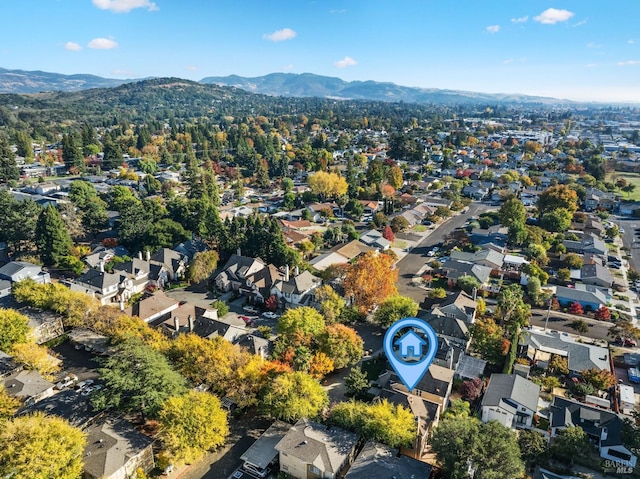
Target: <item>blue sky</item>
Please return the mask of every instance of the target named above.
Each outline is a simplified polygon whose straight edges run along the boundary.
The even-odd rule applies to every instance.
[[[86,73],[115,78],[139,78],[151,76],[174,76],[196,80],[209,76],[257,76],[274,72],[313,73],[351,80],[390,81],[401,85],[500,93],[519,93],[582,100],[640,102],[640,0],[625,0],[305,0],[0,0],[0,16],[4,22],[0,34],[0,68],[38,70],[69,74]]]

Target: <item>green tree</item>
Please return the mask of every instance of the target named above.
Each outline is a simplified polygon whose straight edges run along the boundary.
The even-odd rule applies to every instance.
[[[479,290],[481,285],[478,279],[472,276],[465,275],[458,278],[457,283],[456,281],[457,286],[470,295],[474,289]]]
[[[193,390],[183,395],[172,397],[166,400],[158,414],[161,427],[160,435],[164,447],[176,462],[192,463],[198,460],[208,451],[214,450],[224,444],[225,440],[229,434],[229,429],[226,411],[221,406],[221,402],[216,396],[206,392],[198,392]]]
[[[589,329],[588,324],[585,320],[579,319],[575,319],[568,325],[580,334],[585,334]]]
[[[580,426],[572,426],[561,431],[553,440],[550,447],[551,454],[555,457],[564,461],[568,464],[573,464],[575,459],[585,457],[592,448],[589,442],[586,434]]]
[[[390,403],[386,399],[370,404],[356,401],[342,402],[333,407],[329,416],[329,421],[342,428],[355,432],[368,440],[379,441],[392,447],[411,446],[416,436],[416,424],[414,415],[410,410],[403,406]]]
[[[502,225],[510,228],[515,224],[520,224],[524,225],[526,220],[526,209],[521,201],[516,198],[512,198],[503,203],[499,211],[499,218]]]
[[[325,329],[325,323],[323,318],[318,311],[309,307],[301,307],[299,308],[289,309],[278,319],[277,329],[278,333],[287,336],[292,336],[295,334],[299,334],[316,336],[321,334]]]
[[[67,168],[75,168],[82,172],[85,166],[83,153],[79,140],[72,134],[64,134],[62,140],[62,158]]]
[[[356,364],[362,357],[363,353],[363,340],[353,328],[340,324],[333,324],[327,326],[319,338],[320,347],[320,351],[323,352],[333,361],[335,369],[341,369],[350,365]]]
[[[582,256],[575,253],[570,253],[565,256],[564,261],[567,266],[572,269],[578,269],[582,268],[583,264],[583,260]]]
[[[557,186],[552,186],[543,191],[538,200],[538,210],[541,218],[546,213],[561,208],[568,210],[572,215],[578,210],[578,197],[576,191],[567,185],[555,185]]]
[[[391,221],[390,225],[393,232],[396,233],[401,232],[405,230],[410,226],[408,220],[402,216],[395,216]]]
[[[550,232],[564,232],[570,227],[573,215],[573,213],[565,208],[558,208],[551,211],[549,211],[543,214],[540,220],[540,226]]]
[[[58,210],[53,205],[48,205],[40,214],[36,223],[35,236],[36,243],[41,259],[45,265],[53,265],[58,264],[62,257],[69,255],[72,245],[72,241]]]
[[[349,395],[356,398],[360,398],[365,395],[369,387],[369,381],[366,372],[362,371],[361,366],[354,366],[351,370],[348,376],[345,377],[345,384],[347,391]]]
[[[17,417],[4,423],[0,430],[0,476],[15,479],[76,479],[81,476],[83,467],[83,455],[86,439],[82,431],[72,426],[64,419],[54,416],[46,416],[40,412],[35,414]]]
[[[407,317],[415,317],[418,312],[418,304],[411,298],[398,295],[394,295],[389,297],[382,302],[374,314],[374,321],[384,327],[388,327],[400,319]]]
[[[320,303],[320,312],[323,316],[327,324],[332,324],[338,321],[342,312],[346,305],[344,298],[337,293],[330,285],[322,285],[314,290],[316,301]]]
[[[16,153],[20,156],[24,158],[27,163],[31,163],[34,158],[34,152],[31,139],[25,131],[21,131],[21,130],[16,132],[15,140],[16,144]]]
[[[194,283],[198,283],[209,278],[216,269],[217,267],[219,257],[216,251],[210,250],[212,251],[197,252],[189,266],[187,272],[187,277],[190,282]]]
[[[29,318],[26,316],[12,309],[8,309],[0,308],[0,351],[10,352],[14,344],[22,343],[26,343],[31,329],[29,326]]]
[[[139,411],[144,417],[148,415],[154,416],[168,397],[183,394],[186,390],[186,380],[172,369],[166,358],[160,353],[154,350],[137,339],[132,338],[120,343],[114,354],[103,360],[99,372],[105,387],[92,397],[92,402],[99,410],[111,407],[124,412],[130,412]]]
[[[505,344],[504,334],[503,330],[495,322],[491,317],[476,321],[471,327],[470,332],[472,340],[471,345],[472,349],[478,353],[486,360],[495,365],[502,365],[506,352],[505,345],[509,345],[507,341]]]
[[[0,138],[0,180],[6,183],[11,180],[18,180],[20,177],[20,171],[18,168],[16,160],[16,156],[11,150],[5,139]]]
[[[267,385],[261,404],[262,412],[274,418],[294,422],[301,418],[316,418],[328,404],[328,396],[326,390],[314,379],[304,372],[298,371],[296,372],[286,372],[278,376]]]

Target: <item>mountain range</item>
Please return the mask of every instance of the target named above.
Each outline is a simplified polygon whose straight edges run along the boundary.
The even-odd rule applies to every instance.
[[[430,88],[407,87],[388,82],[364,81],[345,81],[339,78],[311,74],[274,73],[263,76],[249,78],[235,75],[203,78],[200,83],[236,87],[249,92],[274,96],[295,97],[315,97],[335,99],[368,100],[425,104],[526,104],[548,105],[572,103],[566,100],[517,94],[494,94]],[[70,92],[96,88],[108,88],[142,80],[140,79],[114,79],[85,74],[69,75],[38,71],[10,70],[0,68],[0,93],[12,93],[19,94],[58,91]]]

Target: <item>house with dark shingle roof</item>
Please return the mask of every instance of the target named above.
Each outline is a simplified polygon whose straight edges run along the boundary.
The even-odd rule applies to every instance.
[[[229,259],[221,271],[216,277],[215,281],[217,287],[223,291],[237,291],[253,300],[261,303],[265,301],[271,293],[271,289],[276,282],[282,279],[282,273],[273,265],[267,265],[259,258],[250,258],[233,254]]]
[[[473,298],[463,291],[449,295],[432,309],[431,314],[437,316],[443,316],[448,318],[461,320],[469,324],[475,323],[475,317],[477,306],[477,302]]]
[[[492,374],[481,403],[482,411],[481,420],[486,423],[494,419],[506,427],[512,429],[516,428],[527,429],[532,427],[533,418],[537,410],[540,387],[532,382],[516,374]]]
[[[4,387],[7,393],[22,400],[25,405],[33,404],[54,394],[54,384],[46,380],[36,371],[23,370],[9,375],[4,379]]]
[[[610,273],[609,270],[600,264],[596,263],[584,264],[580,271],[580,279],[583,283],[606,288],[610,288],[613,283],[613,278]]]
[[[339,478],[353,460],[358,439],[358,435],[336,427],[329,427],[307,419],[300,419],[274,447],[279,453],[280,470],[292,477],[298,479],[306,479],[310,477],[333,479]]]
[[[382,444],[369,441],[365,445],[345,476],[345,479],[427,479],[431,476],[432,469],[431,465],[404,455],[399,454],[399,451]]]
[[[470,276],[478,280],[481,286],[487,285],[489,279],[491,274],[492,268],[486,266],[465,261],[459,261],[452,259],[450,259],[441,265],[441,269],[451,284],[455,284],[458,279],[464,276]]]
[[[313,291],[322,284],[322,279],[305,270],[300,274],[287,278],[288,272],[283,279],[275,281],[271,289],[270,293],[278,298],[286,306],[294,307],[299,306],[308,305],[312,299]]]
[[[146,474],[154,468],[154,460],[152,448],[153,440],[134,429],[133,425],[124,419],[118,419],[96,424],[86,429],[87,439],[83,457],[85,479],[118,479],[135,476],[136,469],[141,468]]]
[[[133,281],[124,274],[115,274],[93,269],[90,269],[78,277],[70,285],[71,291],[79,291],[96,297],[104,305],[120,300],[124,301],[128,300],[131,296],[133,288]]]
[[[549,410],[551,434],[552,439],[563,430],[570,427],[581,427],[591,441],[598,445],[601,458],[606,459],[632,467],[637,465],[637,457],[624,444],[622,436],[623,419],[615,413],[598,408],[588,406],[584,404],[561,397],[555,396]]]
[[[45,284],[50,282],[50,277],[49,273],[43,272],[41,266],[22,261],[11,261],[1,267],[0,268],[0,279],[6,280],[13,283],[25,279],[31,279],[37,283]]]
[[[175,281],[185,273],[187,259],[185,255],[177,251],[167,248],[161,248],[149,257],[150,260],[161,264],[165,266],[168,276],[171,281]]]

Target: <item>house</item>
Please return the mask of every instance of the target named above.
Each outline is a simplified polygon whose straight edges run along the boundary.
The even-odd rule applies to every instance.
[[[82,396],[76,391],[72,389],[64,389],[49,397],[45,398],[34,404],[23,407],[18,411],[18,415],[28,414],[32,414],[36,412],[41,412],[47,415],[54,415],[62,418],[66,420],[73,426],[81,429],[85,428],[103,413],[103,411],[96,411],[91,407],[91,402],[86,400],[86,397]]]
[[[484,423],[495,420],[504,426],[511,429],[517,428],[528,429],[532,428],[533,418],[536,413],[540,390],[540,386],[516,374],[492,374],[481,403],[482,412],[481,417]]]
[[[375,250],[373,248],[357,240],[354,240],[343,245],[337,245],[329,250],[325,253],[314,258],[309,262],[317,271],[322,271],[334,264],[344,264],[349,262],[364,253]]]
[[[120,301],[127,301],[133,293],[133,281],[125,274],[119,274],[107,273],[101,270],[91,269],[81,275],[69,284],[71,290],[83,292],[95,297],[104,305]]]
[[[487,286],[491,274],[492,268],[478,264],[465,261],[460,261],[449,259],[441,265],[441,270],[448,280],[450,285],[454,285],[460,277],[467,276],[473,277],[480,283],[481,287]]]
[[[470,236],[470,241],[474,244],[480,245],[488,243],[503,244],[507,241],[508,228],[498,225],[493,225],[486,229],[476,228],[472,229]]]
[[[151,324],[160,328],[166,334],[170,337],[174,338],[183,333],[194,333],[202,337],[207,338],[214,335],[225,335],[220,333],[220,327],[219,323],[223,321],[218,318],[217,310],[201,308],[190,303],[186,303],[153,321]],[[237,328],[244,328],[244,323],[241,319],[237,318]]]
[[[282,421],[276,420],[249,448],[240,458],[244,463],[242,468],[247,471],[261,477],[269,473],[276,462],[278,458],[278,451],[274,448],[284,437],[288,433],[292,426]]]
[[[287,266],[284,278],[275,282],[271,289],[271,294],[276,296],[281,303],[286,307],[294,307],[308,305],[312,298],[312,291],[322,284],[322,279],[315,276],[306,270],[299,274],[289,278],[289,271]]]
[[[600,264],[596,263],[592,263],[590,264],[584,264],[580,271],[580,280],[585,284],[606,288],[610,288],[613,283],[613,278],[610,273],[609,270]]]
[[[604,192],[595,188],[588,188],[584,200],[584,208],[587,212],[595,210],[599,208],[603,208],[609,211],[613,210],[616,204],[616,197],[614,193]]]
[[[477,306],[477,301],[463,291],[449,295],[441,302],[431,310],[431,314],[435,316],[443,316],[447,318],[456,319],[463,321],[468,324],[474,323]]]
[[[84,468],[83,479],[127,479],[136,475],[136,470],[139,468],[146,473],[150,472],[154,466],[154,458],[152,448],[153,440],[134,429],[133,425],[124,419],[111,419],[91,426],[85,430],[87,440],[83,456]]]
[[[311,212],[311,221],[318,222],[322,222],[326,214],[329,217],[333,216],[334,209],[339,207],[334,203],[312,203],[306,206],[307,210]]]
[[[181,243],[174,247],[173,250],[180,254],[184,260],[188,263],[192,261],[194,257],[197,253],[203,252],[208,250],[206,243],[200,239],[192,239]]]
[[[5,351],[0,350],[0,379],[4,378],[14,373],[16,373],[22,370],[23,366],[17,363],[13,358],[13,357],[4,352]]]
[[[114,274],[119,274],[128,278],[130,286],[131,295],[140,293],[144,291],[146,287],[150,282],[150,263],[139,258],[133,258],[132,260],[116,264],[113,269]]]
[[[161,248],[148,258],[148,260],[162,264],[166,269],[169,281],[176,281],[183,276],[186,270],[186,255],[178,251],[167,248]]]
[[[606,371],[610,371],[609,352],[606,348],[579,342],[566,333],[562,333],[532,329],[526,329],[521,336],[518,348],[518,356],[528,358],[534,365],[546,370],[552,354],[567,358],[569,371],[578,375],[583,370],[595,368]]]
[[[3,381],[6,392],[10,395],[21,399],[25,405],[33,404],[54,394],[54,384],[44,379],[37,371],[22,370],[8,375]]]
[[[44,284],[50,282],[50,276],[48,272],[43,272],[41,266],[22,261],[11,261],[0,268],[0,280],[6,280],[12,282],[12,283],[26,279],[31,279],[37,283]]]
[[[468,350],[470,333],[469,332],[469,323],[465,320],[454,317],[450,317],[443,314],[434,314],[430,313],[422,319],[426,322],[433,328],[439,338],[446,339],[451,344],[463,350]]]
[[[344,479],[427,479],[431,476],[432,469],[431,465],[404,455],[399,454],[398,450],[376,442],[368,441],[351,466]]]
[[[609,302],[610,297],[597,287],[593,285],[579,284],[575,284],[573,288],[561,286],[556,286],[556,296],[559,303],[563,306],[567,307],[576,302],[580,304],[584,308],[594,311],[605,305]]]
[[[490,248],[485,248],[475,252],[452,251],[450,254],[450,259],[458,261],[470,262],[476,264],[482,265],[493,269],[494,270],[501,270],[504,264],[504,255]]]
[[[128,316],[136,316],[146,323],[149,323],[159,318],[166,316],[179,307],[179,302],[169,297],[162,291],[158,291],[153,294],[142,298],[131,306],[127,307],[124,311]]]
[[[549,419],[552,438],[557,436],[559,432],[569,427],[579,426],[587,434],[588,438],[596,444],[599,450],[601,458],[632,467],[637,465],[637,456],[623,444],[622,433],[623,420],[620,416],[612,412],[590,406],[554,395],[553,401],[549,409]]]
[[[572,252],[584,254],[589,253],[600,255],[606,255],[608,251],[606,244],[599,238],[593,234],[585,234],[582,239],[578,241],[572,240],[564,240],[563,244],[566,248],[568,252]]]
[[[489,193],[489,189],[482,187],[469,186],[465,186],[462,191],[462,194],[467,197],[471,198],[478,201],[481,201],[487,197]]]
[[[282,274],[274,265],[267,265],[259,258],[249,258],[233,254],[229,259],[221,271],[216,277],[215,282],[217,287],[223,291],[237,291],[242,294],[249,297],[250,301],[255,301],[261,303],[265,301],[271,293],[271,289],[276,282],[282,279]]]
[[[340,477],[353,460],[358,439],[358,435],[336,427],[329,428],[321,424],[305,419],[300,419],[286,434],[278,443],[275,448],[279,453],[280,470],[292,477],[297,479],[318,478],[335,479]]]
[[[385,400],[392,404],[404,407],[413,413],[417,426],[416,435],[410,447],[401,447],[401,453],[414,457],[422,457],[433,429],[438,425],[440,417],[440,407],[438,403],[431,402],[416,395],[394,389],[381,389],[375,401]]]
[[[410,393],[421,398],[438,405],[440,414],[447,408],[452,389],[454,374],[453,370],[433,364],[432,363],[420,381]],[[390,389],[406,393],[409,392],[406,387],[400,380],[396,374],[388,371],[380,376],[379,383],[383,389]]]
[[[20,309],[19,312],[29,318],[29,326],[34,336],[34,339],[37,344],[42,344],[58,337],[64,334],[64,328],[62,316],[49,311],[37,309],[37,308],[26,307]]]
[[[391,245],[390,241],[383,237],[382,233],[374,229],[373,229],[359,236],[360,241],[365,244],[380,251],[384,251],[388,249]]]
[[[359,200],[360,204],[362,204],[363,208],[363,214],[368,215],[372,215],[379,211],[382,205],[381,202],[377,201],[367,200]]]

